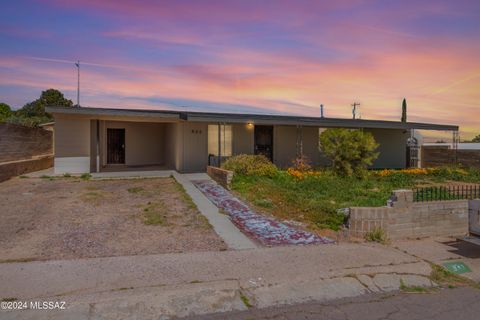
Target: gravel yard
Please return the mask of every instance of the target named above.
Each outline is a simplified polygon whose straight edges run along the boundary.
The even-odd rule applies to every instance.
[[[16,178],[0,184],[0,216],[2,220],[0,227],[0,262],[30,260],[67,259],[110,256],[152,254],[176,252],[222,250],[227,248],[198,210],[181,186],[172,178],[116,180],[84,180],[77,178],[46,178]]]

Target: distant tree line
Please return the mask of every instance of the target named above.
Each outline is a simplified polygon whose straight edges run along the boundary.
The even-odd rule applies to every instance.
[[[5,122],[27,126],[34,127],[44,123],[53,121],[53,116],[45,111],[45,106],[57,106],[70,107],[74,106],[72,101],[64,97],[63,93],[55,89],[49,89],[42,92],[39,98],[26,104],[21,108],[17,110],[13,110],[7,103],[0,103],[0,122]]]
[[[479,134],[472,139],[473,140],[467,140],[462,142],[470,143],[468,142],[473,143],[480,143],[480,134]]]

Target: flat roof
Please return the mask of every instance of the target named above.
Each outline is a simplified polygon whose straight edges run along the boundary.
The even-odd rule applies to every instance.
[[[187,121],[196,122],[247,123],[271,125],[295,125],[325,127],[366,128],[393,129],[414,129],[429,130],[452,131],[458,131],[459,127],[456,125],[447,125],[426,123],[374,120],[357,119],[312,117],[302,116],[278,115],[260,114],[226,113],[201,112],[191,111],[157,110],[96,108],[88,107],[62,107],[48,106],[45,111],[55,114],[74,114],[85,115],[94,117],[99,116],[123,116],[161,118],[169,118],[169,120]]]

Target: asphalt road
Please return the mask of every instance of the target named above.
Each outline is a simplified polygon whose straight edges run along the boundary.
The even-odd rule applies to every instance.
[[[363,296],[351,299],[344,299],[326,303],[313,302],[302,304],[263,309],[251,309],[247,311],[225,313],[189,318],[197,320],[204,319],[223,319],[236,320],[269,319],[281,320],[292,319],[318,319],[359,320],[378,320],[383,319],[393,320],[430,319],[435,320],[448,319],[475,320],[480,319],[480,290],[471,288],[457,288],[453,289],[445,289],[432,293],[405,293],[399,292],[387,294]]]

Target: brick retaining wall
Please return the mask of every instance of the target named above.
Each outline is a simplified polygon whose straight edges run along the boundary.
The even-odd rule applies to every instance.
[[[53,155],[49,155],[47,156],[43,156],[30,159],[20,160],[8,162],[0,163],[0,182],[4,181],[16,176],[32,172],[49,168],[53,166]]]
[[[413,202],[413,192],[409,190],[399,190],[394,192],[395,201],[393,201],[391,207],[356,207],[350,208],[350,235],[357,237],[363,237],[369,232],[377,228],[382,228],[390,239],[413,238],[435,236],[459,236],[468,233],[468,200],[433,201],[431,202]]]
[[[223,169],[216,167],[211,166],[207,166],[207,173],[211,178],[224,187],[228,189],[230,189],[231,179],[232,181],[233,176],[233,172],[228,170]]]
[[[53,153],[53,132],[39,128],[33,128],[7,123],[0,123],[0,163],[9,161],[13,161],[32,158],[30,157],[41,155],[48,155]]]

